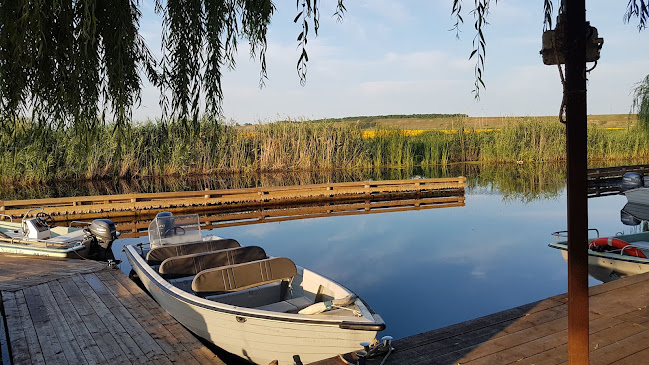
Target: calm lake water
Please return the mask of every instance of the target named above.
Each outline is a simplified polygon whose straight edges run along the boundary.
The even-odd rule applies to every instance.
[[[387,328],[381,335],[388,334],[400,338],[478,317],[563,293],[567,291],[567,265],[558,251],[546,246],[554,239],[550,232],[566,230],[566,194],[562,184],[536,173],[529,174],[534,178],[521,178],[516,189],[498,179],[500,175],[471,182],[465,193],[465,206],[404,212],[311,219],[223,228],[203,233],[238,239],[244,245],[260,245],[272,256],[289,256],[296,263],[334,279],[362,296],[385,320]],[[626,203],[625,196],[615,195],[589,199],[589,227],[598,228],[602,235],[638,231],[638,227],[624,226],[620,220],[620,211]],[[114,246],[115,256],[119,259],[121,245],[147,241],[146,238],[118,240]],[[129,272],[128,262],[122,264],[122,271]],[[590,279],[591,285],[600,284],[596,279]]]

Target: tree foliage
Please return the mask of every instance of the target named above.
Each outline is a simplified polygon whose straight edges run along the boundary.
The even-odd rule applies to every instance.
[[[634,89],[634,93],[633,110],[637,111],[639,121],[645,129],[649,130],[649,75],[647,75],[642,81],[638,83]]]
[[[260,85],[264,84],[267,74],[266,59],[267,33],[275,7],[271,0],[156,0],[155,5],[163,20],[162,59],[155,60],[139,32],[140,0],[0,0],[0,120],[5,127],[23,116],[54,126],[72,126],[86,131],[111,117],[119,128],[128,126],[133,108],[139,101],[143,74],[161,90],[161,104],[164,116],[195,123],[202,111],[212,115],[221,114],[223,94],[221,81],[224,70],[236,68],[235,57],[239,41],[245,40],[249,44],[251,57],[260,60]],[[473,16],[475,33],[470,59],[475,59],[475,94],[477,98],[485,86],[484,77],[487,38],[485,34],[490,8],[499,0],[473,0],[468,12]],[[308,57],[307,48],[309,37],[318,33],[321,3],[317,0],[297,0],[295,22],[301,26],[297,41],[299,55],[296,68],[301,84],[306,82]],[[647,0],[628,0],[625,19],[639,18],[639,29],[644,29],[649,15]],[[463,0],[453,0],[451,13],[456,19],[454,29],[458,32],[463,20]],[[552,0],[544,0],[546,28],[551,26]],[[334,15],[341,20],[346,10],[343,0],[337,0]]]
[[[473,16],[475,33],[473,40],[473,49],[470,54],[469,59],[475,59],[474,74],[475,80],[473,93],[478,100],[480,96],[480,91],[486,87],[483,78],[485,65],[486,49],[485,27],[489,24],[487,20],[492,2],[495,6],[499,0],[473,0],[473,6],[469,12]],[[628,0],[627,9],[624,15],[624,20],[628,22],[633,18],[638,18],[638,29],[642,30],[646,28],[649,17],[649,0]],[[544,1],[543,28],[544,31],[552,28],[552,18],[554,6],[554,1],[559,3],[559,12],[561,12],[561,2],[566,0],[542,0]],[[453,0],[451,15],[456,19],[452,29],[456,32],[458,37],[460,25],[464,22],[462,15],[462,8],[463,0]]]
[[[100,119],[100,104],[108,105],[118,124],[125,124],[130,118],[131,107],[139,100],[141,82],[139,72],[141,66],[151,64],[151,56],[138,31],[139,10],[136,1],[122,0],[32,1],[26,0],[0,0],[0,104],[3,120],[15,121],[20,115],[31,115],[33,119],[58,125],[79,122],[89,128]]]

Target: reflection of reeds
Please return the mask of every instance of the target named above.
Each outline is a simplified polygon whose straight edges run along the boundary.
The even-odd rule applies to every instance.
[[[453,126],[453,131],[429,131],[377,130],[368,138],[358,126],[338,123],[277,122],[244,130],[207,120],[202,120],[197,129],[189,129],[180,122],[162,124],[150,122],[135,125],[118,136],[110,125],[82,134],[67,130],[52,130],[23,120],[12,132],[0,131],[2,181],[23,184],[46,181],[159,176],[181,176],[222,173],[252,173],[290,171],[318,171],[327,170],[394,167],[409,169],[420,166],[445,165],[456,162],[475,161],[493,163],[517,163],[559,162],[565,160],[565,128],[561,123],[531,118],[509,118],[500,129],[486,131],[466,128],[460,123]],[[589,155],[592,160],[622,161],[628,165],[630,156],[636,160],[649,158],[649,136],[635,126],[624,129],[610,130],[589,128]]]

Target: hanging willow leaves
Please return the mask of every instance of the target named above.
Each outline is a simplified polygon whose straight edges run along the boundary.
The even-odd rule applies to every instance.
[[[638,29],[642,30],[646,28],[649,17],[649,1],[645,0],[629,0],[627,6],[627,10],[624,16],[625,21],[628,22],[633,18],[638,18],[639,22],[638,25]]]
[[[485,64],[486,50],[486,40],[484,34],[484,29],[488,24],[487,19],[490,9],[491,0],[475,0],[475,7],[470,12],[474,18],[474,28],[476,32],[473,41],[473,48],[468,60],[475,59],[474,73],[475,79],[473,92],[476,99],[480,99],[480,91],[486,87],[483,77]],[[461,15],[462,11],[462,0],[454,0],[453,3],[451,14],[455,19],[455,23],[452,29],[456,32],[456,37],[459,37],[459,26],[463,23],[463,19]],[[498,0],[492,0],[497,4]]]
[[[476,64],[474,70],[475,77],[473,94],[478,100],[482,89],[486,86],[483,79],[484,72],[486,48],[486,40],[484,36],[484,29],[488,24],[487,19],[492,1],[497,4],[498,0],[474,0],[474,7],[470,12],[474,17],[475,21],[474,26],[476,32],[473,42],[473,49],[470,54],[469,59],[476,58]],[[649,0],[628,0],[627,9],[624,18],[627,22],[634,18],[638,18],[638,30],[645,29],[649,18]],[[463,23],[462,12],[462,0],[453,0],[451,16],[455,18],[455,23],[451,30],[455,31],[457,37],[459,34],[459,26]],[[543,31],[552,28],[552,22],[553,0],[544,0],[544,22]],[[562,0],[557,0],[560,6]]]
[[[260,87],[267,78],[266,52],[268,27],[275,9],[271,0],[155,0],[156,11],[163,17],[162,59],[154,60],[139,32],[140,0],[0,0],[0,127],[15,128],[16,121],[26,117],[36,122],[58,127],[72,127],[80,131],[92,129],[107,119],[112,119],[120,131],[130,123],[133,106],[139,102],[143,74],[161,89],[161,104],[164,116],[195,124],[203,107],[208,114],[217,115],[221,113],[224,93],[221,82],[224,69],[234,69],[238,42],[245,39],[250,46],[250,55],[261,62]],[[311,30],[317,37],[321,3],[317,0],[296,0],[297,14],[294,21],[302,28],[297,38],[299,55],[296,68],[301,84],[306,82],[308,57],[307,44]],[[475,97],[485,87],[484,74],[486,51],[485,31],[491,3],[498,0],[474,0],[469,12],[474,16],[475,35],[470,59],[475,60]],[[647,0],[628,0],[625,20],[639,18],[639,30],[646,27],[649,11]],[[456,18],[454,29],[459,36],[459,27],[463,22],[462,0],[453,0],[451,14]],[[551,27],[552,0],[544,0],[545,28]],[[341,20],[346,11],[343,0],[337,0],[334,16]]]
[[[0,120],[14,124],[20,116],[31,115],[32,120],[57,127],[73,125],[88,130],[100,123],[100,115],[110,111],[117,125],[123,127],[129,122],[133,105],[138,102],[141,84],[139,71],[146,64],[146,69],[152,71],[152,58],[138,31],[140,14],[137,1],[128,0],[88,0],[50,1],[0,0]]]
[[[635,86],[633,94],[634,94],[634,97],[632,109],[637,111],[638,116],[638,120],[645,129],[649,131],[649,74],[640,82]]]

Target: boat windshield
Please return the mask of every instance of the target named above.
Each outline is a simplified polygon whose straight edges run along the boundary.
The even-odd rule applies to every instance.
[[[178,215],[174,216],[169,214],[164,216],[156,216],[149,225],[148,231],[151,248],[168,245],[180,244],[195,241],[201,241],[202,239],[198,214]]]

